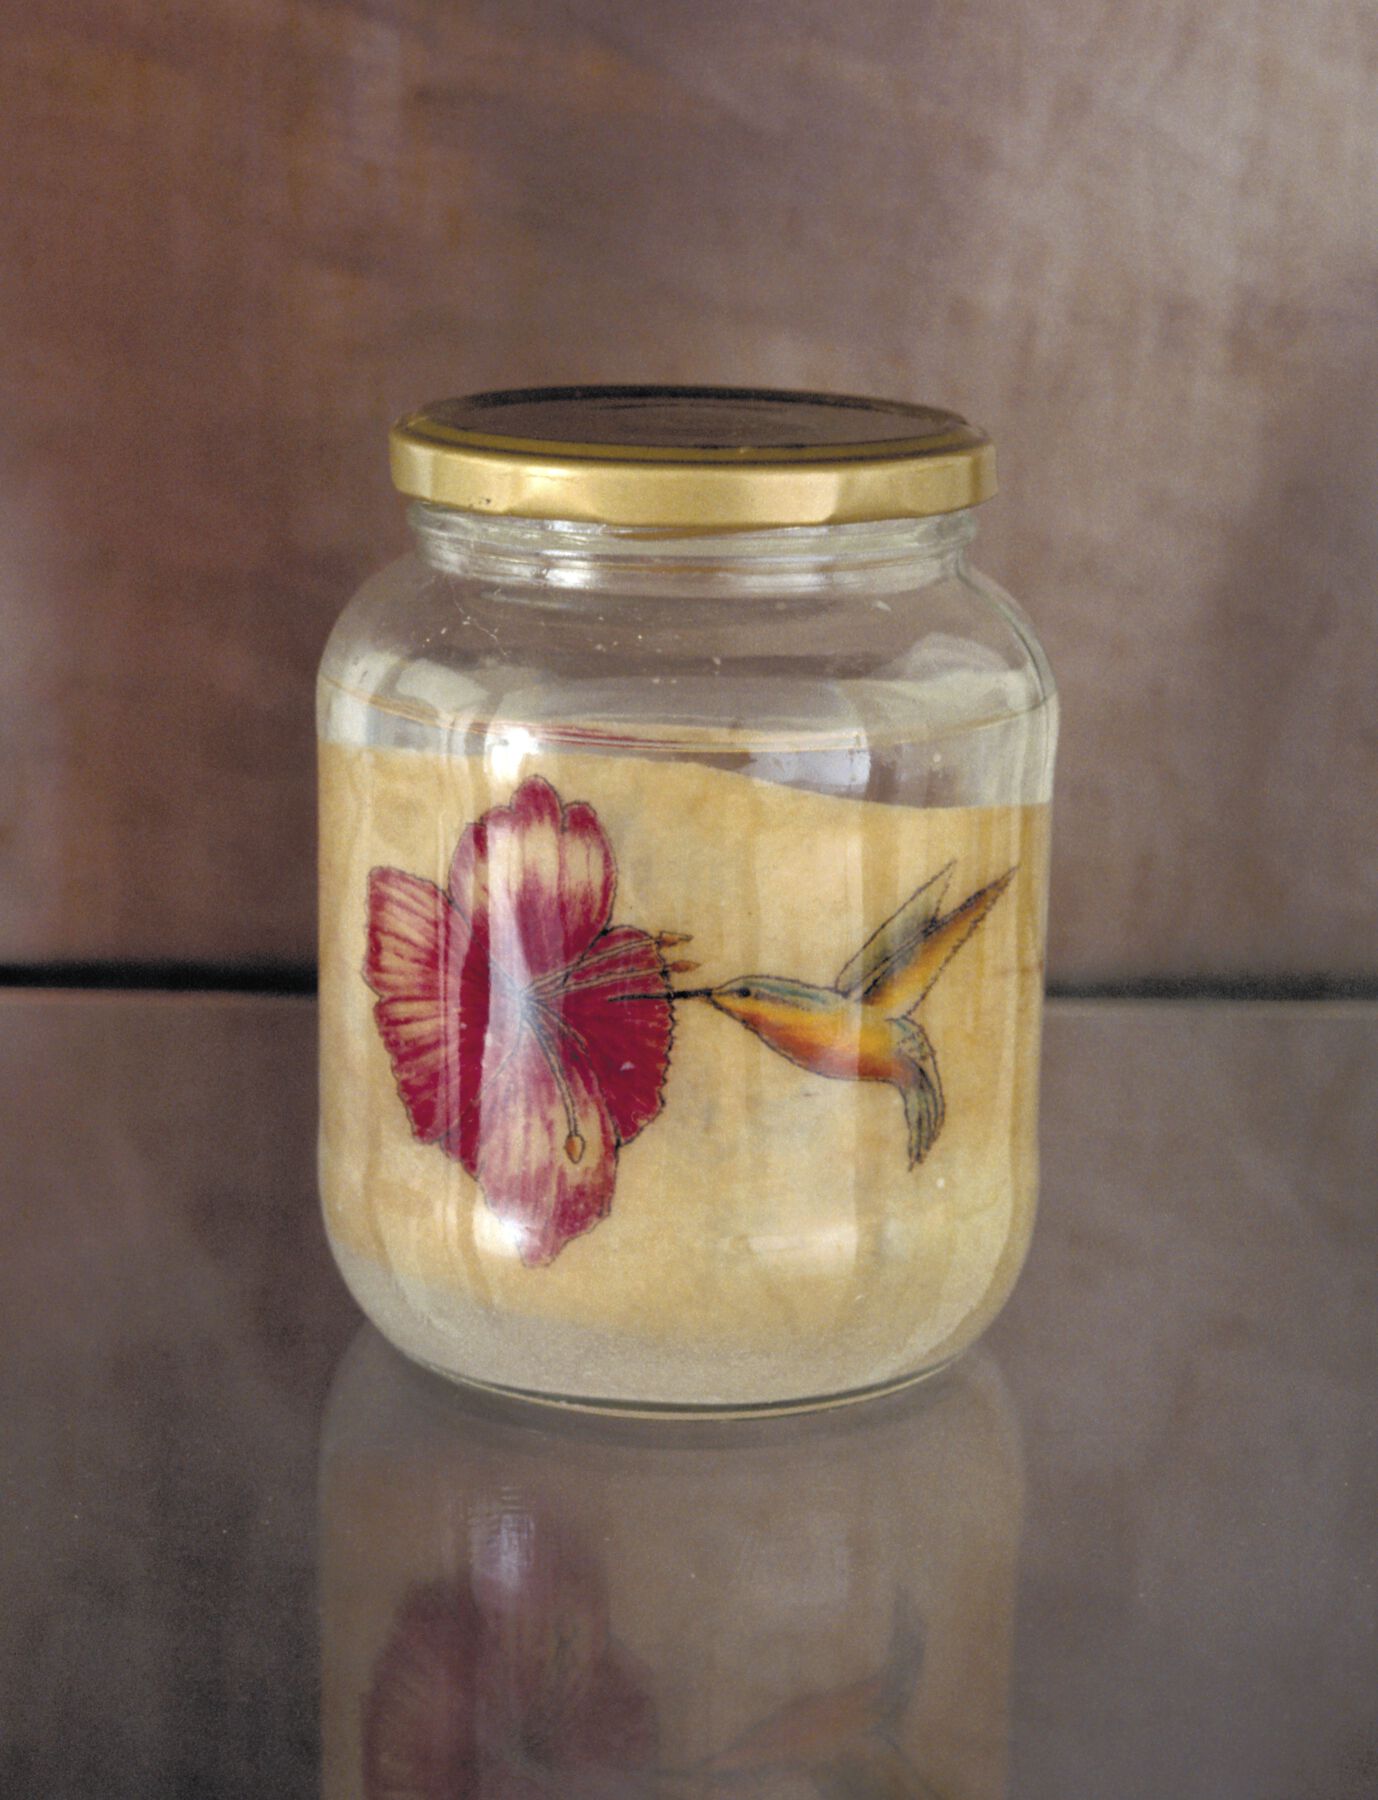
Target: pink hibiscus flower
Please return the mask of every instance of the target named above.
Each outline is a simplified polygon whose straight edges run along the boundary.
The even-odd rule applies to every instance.
[[[508,805],[492,808],[464,830],[453,858],[447,890],[395,868],[374,868],[369,878],[365,980],[378,999],[374,1014],[414,1136],[458,1160],[479,1184],[488,1207],[510,1227],[522,1261],[547,1265],[568,1241],[600,1221],[611,1206],[619,1152],[659,1113],[672,1033],[670,974],[685,964],[666,964],[661,950],[686,939],[610,924],[617,881],[613,851],[593,809],[583,802],[566,806],[547,781],[535,776],[520,784]]]
[[[545,1520],[504,1515],[498,1534],[479,1546],[468,1570],[412,1588],[397,1610],[363,1704],[363,1791],[368,1800],[605,1800],[613,1792],[639,1791],[656,1754],[659,1731],[647,1671],[612,1635],[603,1570],[569,1534],[550,1530]]]

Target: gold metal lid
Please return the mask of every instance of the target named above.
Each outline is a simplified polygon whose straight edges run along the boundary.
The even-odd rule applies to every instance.
[[[694,387],[605,386],[497,391],[433,403],[399,420],[390,433],[392,479],[404,494],[458,510],[650,528],[753,529],[926,516],[951,512],[979,503],[995,492],[994,451],[988,438],[956,414],[929,407],[861,397],[789,391]]]

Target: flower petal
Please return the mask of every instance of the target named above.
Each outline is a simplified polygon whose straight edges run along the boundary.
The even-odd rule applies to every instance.
[[[508,1226],[522,1261],[531,1267],[551,1262],[569,1239],[591,1228],[610,1210],[615,1180],[617,1144],[613,1124],[586,1057],[572,1046],[548,1043],[529,1022],[521,1031],[515,1049],[484,1087],[477,1155],[477,1176],[488,1208]]]
[[[530,777],[517,788],[509,805],[492,808],[463,832],[450,873],[450,896],[496,964],[519,986],[527,986],[575,961],[610,918],[617,876],[611,847],[592,808],[582,802],[565,807],[553,787],[540,777]]]
[[[630,1142],[661,1110],[673,1028],[669,978],[654,938],[638,929],[621,925],[601,934],[573,969],[549,1007],[561,1028],[561,1042],[573,1041],[586,1056],[611,1117],[620,1143]]]
[[[471,1598],[459,1583],[437,1582],[413,1589],[399,1608],[390,1637],[378,1660],[363,1710],[363,1790],[367,1800],[440,1800],[474,1791],[480,1765],[476,1710],[480,1655],[481,1623]]]
[[[490,967],[463,917],[436,885],[396,869],[377,868],[370,872],[364,980],[379,998],[374,1014],[414,1136],[423,1143],[438,1142],[474,1174],[484,1075],[501,1065],[516,1039],[511,1007],[502,1006],[502,993],[490,994]]]
[[[525,1508],[485,1518],[472,1535],[470,1589],[483,1622],[485,1651],[481,1674],[479,1718],[485,1738],[524,1743],[533,1760],[563,1761],[563,1741],[575,1727],[596,1668],[607,1649],[609,1627],[606,1583],[599,1562],[558,1517]]]
[[[577,1717],[573,1719],[561,1745],[565,1766],[574,1769],[620,1771],[646,1768],[655,1761],[659,1745],[658,1715],[650,1697],[651,1671],[623,1647],[613,1641],[604,1657],[597,1663]]]

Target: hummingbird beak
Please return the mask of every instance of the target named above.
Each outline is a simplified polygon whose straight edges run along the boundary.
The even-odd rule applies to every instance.
[[[609,996],[612,1001],[664,1000],[668,998],[672,1001],[711,997],[717,991],[712,986],[692,989],[672,989],[652,994],[626,994]]]

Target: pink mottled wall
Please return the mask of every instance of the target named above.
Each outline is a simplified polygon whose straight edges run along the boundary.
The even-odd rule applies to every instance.
[[[321,640],[352,583],[403,542],[382,445],[389,415],[438,392],[509,383],[589,379],[735,380],[889,392],[950,403],[989,426],[1001,444],[1004,493],[986,517],[984,563],[1022,595],[1046,636],[1066,702],[1051,971],[1064,981],[1176,974],[1375,974],[1378,958],[1378,15],[1365,0],[1022,4],[1022,0],[693,0],[32,0],[6,26],[0,81],[0,963],[86,959],[305,960],[313,951],[311,680]]]

